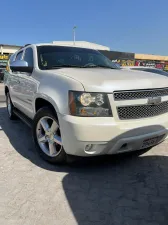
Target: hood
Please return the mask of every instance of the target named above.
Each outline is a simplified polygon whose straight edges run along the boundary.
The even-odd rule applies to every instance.
[[[67,76],[78,81],[83,84],[85,91],[100,92],[111,92],[119,90],[123,90],[144,89],[148,89],[159,88],[168,87],[168,77],[163,75],[152,73],[141,71],[126,70],[118,69],[114,69],[94,68],[63,68],[61,69],[53,70],[54,73],[62,75]]]

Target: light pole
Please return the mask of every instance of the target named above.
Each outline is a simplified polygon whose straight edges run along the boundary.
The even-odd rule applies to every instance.
[[[75,41],[76,35],[75,31],[77,27],[75,25],[73,28],[73,43],[75,46]]]

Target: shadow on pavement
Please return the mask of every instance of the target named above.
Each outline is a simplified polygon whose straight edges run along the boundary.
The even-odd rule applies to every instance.
[[[102,157],[84,160],[73,167],[65,166],[57,166],[51,165],[45,162],[36,154],[31,136],[31,130],[19,120],[13,122],[8,120],[5,108],[0,108],[0,119],[2,128],[16,151],[21,155],[36,165],[44,169],[59,172],[67,172],[62,181],[63,189],[70,207],[76,220],[78,225],[149,225],[147,224],[156,225],[167,225],[168,217],[168,158],[165,156],[151,156],[125,155]],[[157,131],[162,128],[159,126],[153,126],[153,130]],[[138,134],[141,130],[137,129],[134,131]],[[129,132],[127,134],[129,137]]]
[[[146,156],[142,157],[134,157],[116,164],[110,163],[93,167],[88,166],[85,170],[81,169],[76,170],[74,173],[70,173],[65,176],[63,180],[63,188],[70,207],[78,224],[81,225],[145,225],[151,224],[152,225],[167,225],[168,217],[168,158],[163,156]]]

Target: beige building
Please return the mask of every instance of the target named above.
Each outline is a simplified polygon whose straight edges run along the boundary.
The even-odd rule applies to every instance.
[[[95,43],[84,41],[75,41],[75,43],[72,41],[53,41],[52,43],[59,46],[74,46],[78,47],[87,48],[99,50],[103,50],[110,51],[110,48],[106,46],[100,45]]]
[[[13,53],[17,51],[17,50],[21,48],[21,46],[14,45],[0,44],[0,53],[1,55],[6,54],[8,55]]]
[[[153,55],[147,54],[136,54],[135,52],[135,59],[148,60],[155,60],[164,61],[168,61],[168,56]]]
[[[4,69],[5,69],[8,59],[9,59],[9,55],[14,53],[22,47],[20,46],[14,45],[0,44],[0,72],[1,74]]]

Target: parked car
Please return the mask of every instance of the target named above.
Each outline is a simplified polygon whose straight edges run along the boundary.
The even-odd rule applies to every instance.
[[[168,119],[168,77],[146,72],[133,71],[120,69],[102,54],[96,50],[74,47],[57,46],[53,44],[33,44],[24,47],[10,57],[9,63],[9,67],[6,72],[5,89],[8,115],[11,120],[19,117],[32,127],[34,143],[39,154],[46,160],[53,163],[57,163],[66,161],[68,155],[74,155],[86,157],[100,155],[113,154],[138,150],[148,148],[158,144],[167,137]]]
[[[4,71],[5,69],[4,68],[0,68],[0,81],[2,84],[4,77]]]
[[[168,72],[164,71],[163,70],[151,67],[136,66],[131,66],[133,67],[122,67],[122,69],[132,70],[141,71],[150,72],[162,75],[168,76]]]

